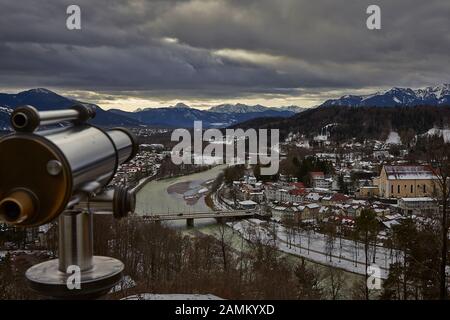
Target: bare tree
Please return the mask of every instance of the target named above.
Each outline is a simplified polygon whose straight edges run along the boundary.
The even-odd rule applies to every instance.
[[[325,275],[327,276],[329,283],[329,294],[331,299],[333,300],[337,300],[340,296],[345,279],[344,278],[344,273],[339,269],[331,267],[328,267]]]
[[[301,262],[296,266],[295,271],[297,286],[297,298],[309,300],[310,299],[319,299],[324,295],[320,287],[320,277],[319,273],[315,269],[306,267],[305,258],[302,258]]]
[[[325,251],[327,256],[328,254],[330,261],[331,263],[334,250],[334,246],[336,235],[336,226],[334,222],[327,222],[325,226]]]
[[[376,231],[378,227],[378,222],[376,218],[376,215],[374,211],[369,209],[363,209],[360,214],[360,215],[356,220],[356,234],[358,238],[362,240],[364,244],[365,262],[365,283],[367,283],[368,276],[369,256],[370,243],[374,236],[376,236]],[[369,289],[366,284],[365,293],[366,299],[369,300]]]
[[[227,228],[225,224],[221,222],[218,227],[218,232],[220,244],[221,252],[222,254],[223,268],[226,273],[227,270],[228,251],[227,249],[229,241],[228,237],[227,236]]]
[[[449,227],[448,218],[448,203],[450,195],[450,145],[443,140],[443,137],[438,137],[434,136],[429,139],[428,150],[427,154],[431,169],[435,178],[436,196],[441,206],[441,215],[440,219],[441,223],[441,261],[439,270],[440,278],[440,299],[448,299],[446,275],[446,270],[448,251],[448,231]]]

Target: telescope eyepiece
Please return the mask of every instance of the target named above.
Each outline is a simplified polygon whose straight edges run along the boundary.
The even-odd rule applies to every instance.
[[[0,202],[0,219],[1,219],[9,223],[19,223],[22,221],[31,217],[35,214],[37,201],[35,196],[29,190],[23,189],[15,190]]]
[[[78,113],[78,118],[75,122],[79,124],[82,123],[83,123],[91,119],[95,118],[96,114],[96,111],[94,107],[92,107],[85,105],[77,104],[79,105],[75,105],[70,109],[76,110]]]
[[[11,221],[15,221],[19,217],[21,212],[21,208],[19,204],[13,200],[6,200],[0,205],[0,209],[1,213],[5,218],[5,220]]]
[[[15,114],[12,120],[16,128],[22,128],[26,126],[28,122],[28,118],[25,113],[20,112]]]
[[[124,187],[116,187],[114,195],[113,204],[113,214],[116,219],[120,219],[126,217],[130,213],[135,211],[136,197],[135,193]]]
[[[38,110],[31,106],[22,106],[24,107],[19,107],[15,109],[15,110],[11,116],[11,124],[13,128],[17,131],[22,132],[31,132],[35,130],[39,126],[40,122],[40,118]]]

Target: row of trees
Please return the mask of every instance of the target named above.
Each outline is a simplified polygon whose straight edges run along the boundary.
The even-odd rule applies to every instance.
[[[342,252],[343,248],[342,243],[342,239],[352,240],[355,246],[352,248],[354,256],[354,262],[357,267],[358,263],[358,253],[360,245],[363,244],[365,275],[364,280],[361,284],[360,288],[362,288],[360,298],[369,299],[370,295],[368,286],[366,285],[368,277],[367,268],[371,263],[375,263],[377,242],[377,237],[380,231],[380,225],[375,212],[370,209],[364,209],[356,219],[355,223],[355,227],[348,227],[333,220],[319,223],[317,227],[319,232],[325,236],[324,246],[323,251],[332,263],[335,250],[339,252],[339,263],[343,257]],[[282,222],[286,229],[287,245],[291,248],[293,242],[302,243],[307,247],[307,252],[309,256],[311,241],[311,233],[316,231],[311,225],[302,223],[301,221],[295,221],[291,215],[284,215]],[[303,233],[305,239],[301,239]]]
[[[441,277],[440,269],[441,263],[441,226],[439,220],[433,219],[426,220],[408,218],[401,220],[399,224],[394,226],[392,231],[384,242],[385,248],[391,248],[391,260],[389,276],[384,282],[380,298],[389,300],[402,299],[441,299],[440,285]],[[324,252],[328,255],[331,263],[333,254],[339,254],[339,262],[341,258],[342,239],[354,240],[355,246],[352,251],[357,254],[359,246],[363,246],[365,274],[364,281],[360,281],[359,290],[355,291],[355,298],[362,299],[368,299],[372,297],[367,282],[369,276],[367,267],[376,262],[377,248],[381,226],[374,211],[369,209],[364,209],[356,219],[354,228],[346,228],[333,220],[320,224],[320,232],[325,235]],[[291,247],[292,243],[302,243],[308,249],[308,255],[311,238],[311,228],[286,217],[282,221],[286,228],[287,245]],[[355,262],[359,259],[356,255]]]
[[[444,136],[444,134],[438,134],[434,135],[425,135],[416,137],[416,143],[410,150],[408,157],[411,162],[424,162],[428,164],[432,171],[434,176],[434,189],[436,190],[433,196],[439,204],[439,212],[438,216],[434,217],[439,229],[435,229],[435,234],[440,238],[436,245],[439,250],[438,258],[436,262],[439,267],[438,275],[439,279],[439,297],[442,299],[448,299],[448,294],[446,270],[449,260],[449,237],[448,232],[450,227],[448,210],[450,194],[450,142]],[[444,123],[447,123],[448,118],[443,118]]]
[[[391,241],[393,246],[401,250],[403,254],[403,258],[402,262],[395,263],[390,266],[390,273],[388,278],[385,282],[382,297],[384,299],[436,299],[440,298],[440,277],[439,273],[440,259],[440,226],[436,221],[432,221],[418,225],[413,219],[405,219],[399,225],[394,226]]]
[[[20,248],[24,249],[26,244],[27,232],[27,230],[22,228],[18,228],[12,227],[8,225],[0,223],[0,248],[3,247],[6,242],[10,242],[13,243],[16,248]]]
[[[259,240],[251,243],[242,241],[240,249],[233,246],[232,234],[227,226],[220,226],[215,237],[199,234],[194,237],[184,235],[180,232],[155,223],[143,223],[140,218],[130,219],[118,222],[105,221],[108,217],[101,216],[96,217],[95,254],[115,256],[126,264],[126,272],[137,282],[138,286],[122,295],[145,292],[162,293],[210,293],[228,299],[320,299],[325,294],[319,286],[320,278],[318,273],[304,263],[296,264],[280,253],[271,241]]]
[[[440,217],[437,217],[437,221],[440,222],[440,239],[439,246],[440,250],[439,273],[439,294],[441,299],[448,299],[448,294],[446,270],[449,259],[448,241],[449,243],[448,233],[450,225],[448,220],[448,207],[450,195],[450,143],[442,136],[437,135],[429,137],[426,155],[427,162],[430,164],[435,180],[434,180],[437,193],[434,195],[440,205]]]
[[[0,300],[19,299],[30,299],[38,297],[29,289],[24,276],[26,269],[32,265],[21,264],[16,261],[13,261],[13,257],[8,253],[0,262]]]

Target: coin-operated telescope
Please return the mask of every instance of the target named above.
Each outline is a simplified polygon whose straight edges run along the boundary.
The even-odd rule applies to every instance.
[[[93,255],[93,244],[92,215],[99,212],[112,214],[118,219],[134,211],[135,201],[134,193],[126,188],[120,187],[110,190],[105,189],[115,174],[118,166],[132,159],[137,152],[138,145],[134,137],[128,130],[121,128],[106,130],[87,124],[86,121],[95,116],[95,110],[89,106],[78,105],[69,109],[39,112],[32,106],[17,107],[11,116],[11,123],[15,132],[0,139],[0,221],[19,227],[28,227],[39,226],[50,222],[59,216],[59,258],[33,266],[25,273],[31,287],[42,294],[59,298],[82,297],[97,297],[105,293],[121,279],[124,265],[120,261],[112,258]],[[80,270],[80,283],[73,288],[68,285],[68,278],[74,274]],[[61,126],[68,121],[68,126]]]

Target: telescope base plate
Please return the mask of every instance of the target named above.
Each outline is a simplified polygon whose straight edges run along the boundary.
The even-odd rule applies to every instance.
[[[123,263],[115,258],[99,256],[94,256],[92,262],[92,269],[80,272],[80,285],[78,290],[76,287],[76,273],[64,273],[59,270],[59,260],[56,259],[44,262],[31,267],[26,272],[26,277],[31,288],[40,294],[60,299],[86,299],[99,298],[108,293],[110,289],[122,279],[122,274],[124,267]],[[70,285],[73,289],[69,289]]]

